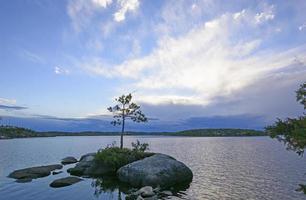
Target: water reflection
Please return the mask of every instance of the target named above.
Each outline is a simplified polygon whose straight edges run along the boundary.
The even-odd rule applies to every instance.
[[[94,187],[94,195],[99,198],[100,194],[109,193],[116,193],[116,190],[118,195],[118,200],[125,196],[127,194],[129,194],[135,191],[136,190],[123,183],[118,180],[117,177],[113,176],[105,176],[102,178],[97,178],[92,180],[91,186]]]
[[[93,179],[91,185],[94,189],[94,196],[98,197],[102,194],[108,193],[111,195],[117,194],[117,198],[113,196],[114,199],[119,199],[117,200],[125,199],[126,196],[132,196],[132,194],[136,192],[139,188],[131,187],[130,185],[120,182],[116,176],[103,176],[105,177],[97,178]],[[166,188],[160,189],[161,188],[156,188],[154,189],[159,191],[155,193],[159,199],[165,199],[169,197],[169,195],[163,192],[165,191],[169,191],[173,194],[171,196],[182,198],[187,195],[186,193],[187,189],[191,186],[187,183],[183,183],[181,184],[177,184],[174,186]],[[129,199],[133,199],[133,196],[132,198]]]

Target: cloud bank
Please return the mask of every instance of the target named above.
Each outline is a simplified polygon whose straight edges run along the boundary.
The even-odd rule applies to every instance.
[[[255,13],[245,9],[239,12],[233,13],[226,13],[191,30],[184,35],[177,37],[173,37],[167,36],[160,39],[156,48],[153,49],[151,53],[142,57],[128,59],[118,65],[113,66],[109,66],[98,59],[88,63],[81,64],[82,68],[88,72],[110,78],[114,78],[129,79],[132,83],[125,88],[135,88],[138,92],[137,97],[139,101],[154,104],[164,104],[166,103],[200,105],[205,106],[211,104],[217,98],[229,97],[239,91],[246,89],[258,81],[263,79],[280,76],[284,74],[306,73],[305,60],[306,45],[302,44],[301,45],[290,49],[282,50],[270,48],[261,48],[264,44],[271,31],[269,27],[261,31],[259,26],[263,26],[263,22],[267,24],[274,20],[274,6],[270,5],[260,13]],[[237,37],[242,31],[248,30],[248,35]]]

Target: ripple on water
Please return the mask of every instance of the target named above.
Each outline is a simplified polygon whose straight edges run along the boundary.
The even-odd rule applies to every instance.
[[[125,138],[125,146],[138,139],[142,142],[148,142],[152,151],[168,154],[183,162],[191,168],[194,174],[193,181],[187,191],[180,191],[173,199],[237,199],[298,200],[306,199],[306,195],[294,191],[300,183],[306,182],[305,172],[306,158],[300,158],[294,153],[286,151],[281,144],[267,137],[206,138],[178,137],[139,137],[129,136]],[[21,200],[40,199],[118,199],[119,192],[117,188],[103,190],[99,195],[95,195],[95,189],[92,185],[92,180],[88,179],[70,187],[55,189],[49,187],[49,183],[56,178],[65,177],[66,173],[35,180],[30,183],[18,184],[5,176],[15,169],[39,165],[59,163],[61,159],[67,156],[79,157],[83,154],[94,151],[111,143],[116,140],[118,144],[118,137],[101,136],[103,137],[65,137],[21,139],[0,141],[0,200],[15,199]],[[124,198],[124,192],[120,195]]]

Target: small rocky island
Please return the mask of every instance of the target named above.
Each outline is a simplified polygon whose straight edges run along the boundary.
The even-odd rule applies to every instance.
[[[97,153],[89,153],[83,156],[78,160],[73,157],[67,157],[61,160],[61,164],[49,165],[29,168],[13,171],[8,177],[16,179],[17,182],[29,182],[33,179],[45,177],[51,174],[55,175],[63,171],[55,171],[62,169],[63,165],[67,165],[76,163],[74,167],[69,168],[67,171],[70,175],[70,176],[54,180],[50,183],[50,187],[56,188],[68,186],[79,182],[86,178],[100,178],[112,176],[116,178],[119,183],[128,185],[131,189],[126,198],[129,199],[145,199],[150,197],[150,199],[157,199],[162,196],[167,196],[172,195],[171,188],[181,185],[189,186],[190,182],[192,181],[193,175],[192,171],[183,163],[168,155],[157,153],[145,152],[138,149],[133,149],[121,148],[112,146],[98,151]]]

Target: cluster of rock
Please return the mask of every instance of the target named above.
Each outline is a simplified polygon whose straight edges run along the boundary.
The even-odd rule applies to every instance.
[[[140,160],[136,161],[126,165],[118,169],[115,174],[121,182],[126,183],[134,187],[141,189],[127,196],[127,199],[148,199],[152,200],[157,199],[162,196],[169,196],[173,194],[169,191],[161,191],[160,188],[168,188],[175,185],[187,183],[188,184],[192,181],[193,175],[191,170],[186,165],[170,156],[163,154],[155,154]],[[95,157],[96,153],[89,153],[81,157],[79,161],[73,157],[67,157],[63,159],[61,163],[64,165],[69,164],[76,163],[75,167],[67,169],[67,171],[71,176],[64,178],[57,179],[50,184],[51,187],[62,187],[74,184],[83,180],[78,177],[103,177],[103,175],[108,175],[112,172],[114,175],[114,170],[110,167],[95,163]],[[14,171],[8,176],[17,179],[17,182],[27,182],[33,179],[48,176],[52,173],[54,175],[62,172],[57,170],[62,169],[63,165],[46,165],[48,166],[33,167]]]
[[[120,168],[117,172],[118,179],[123,182],[135,187],[149,186],[158,187],[156,186],[165,187],[171,186],[178,183],[187,183],[191,182],[193,176],[192,172],[186,165],[167,155],[163,154],[153,154],[155,155],[131,163],[124,166]],[[95,153],[91,153],[83,156],[81,158],[74,168],[71,168],[67,170],[71,175],[87,177],[97,177],[113,173],[113,169],[107,166],[103,165],[97,165],[94,161]]]
[[[48,176],[52,173],[52,175],[56,175],[62,173],[62,171],[55,171],[62,169],[64,165],[78,162],[77,158],[71,157],[67,157],[61,160],[63,165],[60,164],[49,165],[34,167],[26,168],[18,170],[15,171],[9,174],[8,177],[16,179],[16,182],[23,183],[27,182],[31,182],[34,179],[40,178]],[[75,177],[69,176],[71,177],[61,178],[54,181],[49,185],[52,187],[62,187],[71,185],[76,183],[82,180],[81,178]]]
[[[172,196],[173,195],[172,192],[167,190],[161,191],[161,189],[162,188],[158,187],[154,189],[150,186],[145,186],[135,192],[132,193],[126,196],[126,200],[155,200],[163,198],[168,196]]]
[[[13,171],[15,172],[10,173],[8,177],[12,178],[17,179],[17,182],[29,182],[33,180],[31,179],[35,179],[45,177],[50,175],[52,171],[59,169],[63,169],[61,168],[64,166],[57,164],[53,165],[49,165],[36,167],[27,168],[19,170]]]

